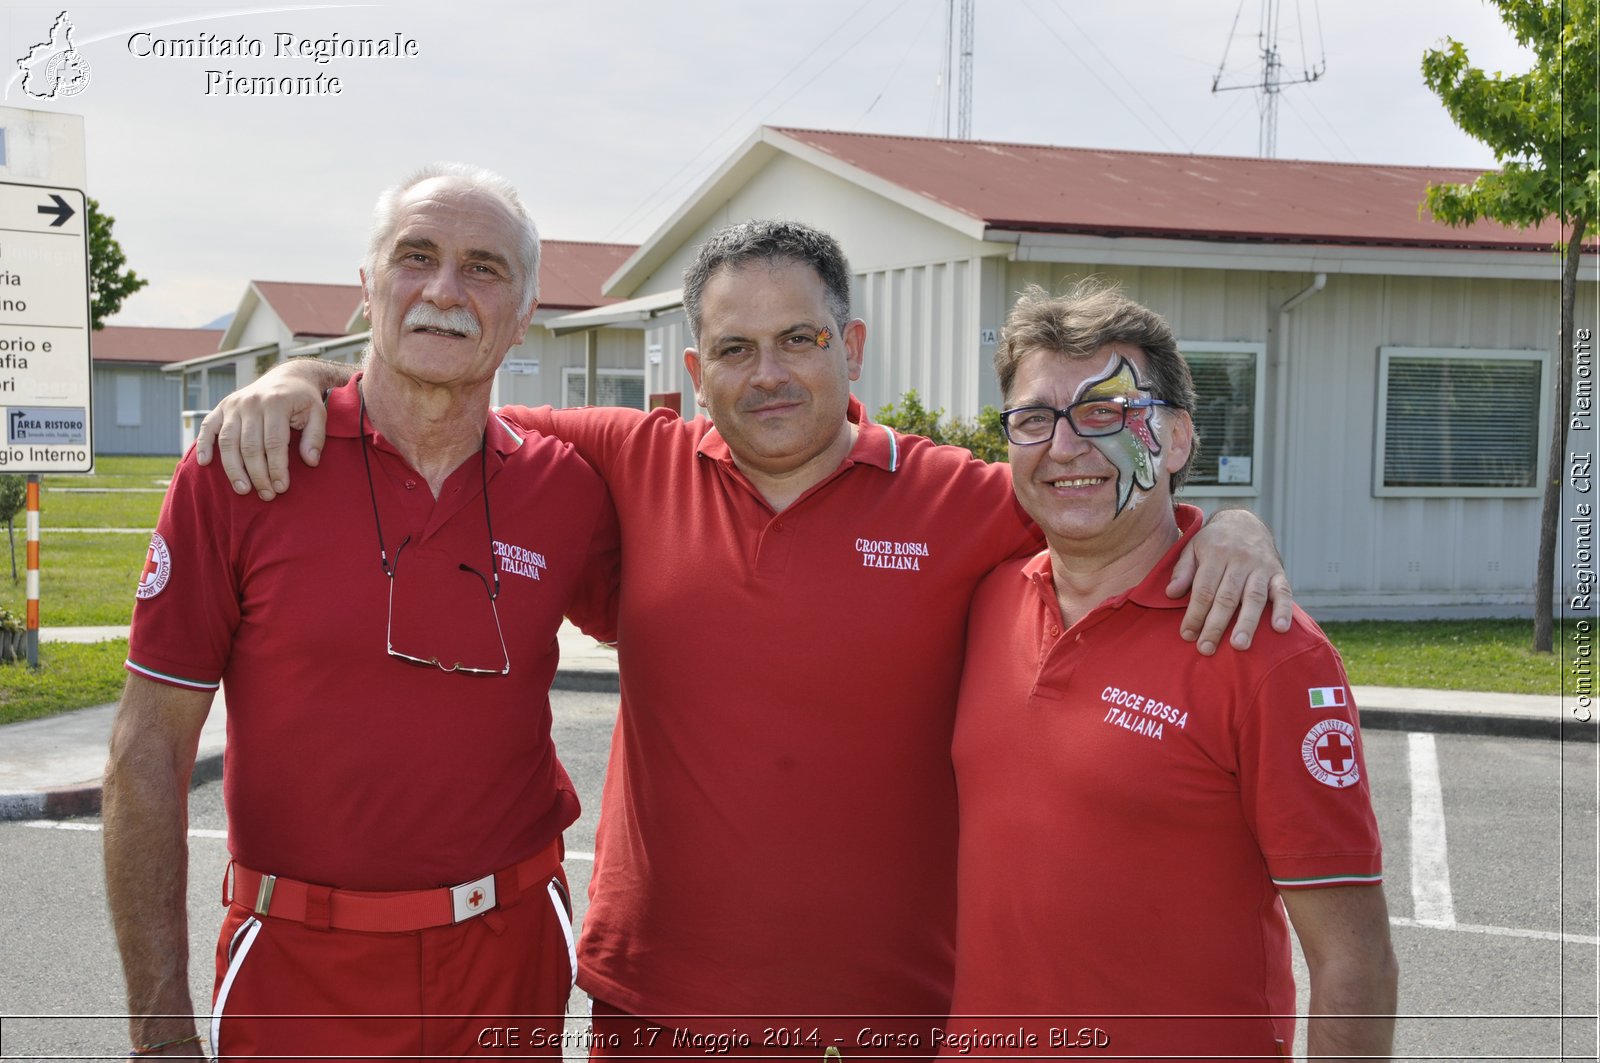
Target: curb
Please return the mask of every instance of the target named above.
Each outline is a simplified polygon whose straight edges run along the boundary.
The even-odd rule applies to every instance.
[[[0,793],[0,822],[40,819],[62,819],[99,814],[102,807],[102,780],[96,780],[74,786],[35,792]],[[621,679],[616,671],[575,669],[557,672],[552,683],[552,689],[577,692],[618,693]],[[223,753],[219,750],[197,756],[191,779],[191,787],[221,779],[223,770]]]
[[[620,676],[616,670],[590,670],[574,669],[558,671],[552,680],[551,689],[578,692],[620,693]]]
[[[1593,744],[1600,740],[1595,722],[1584,723],[1564,716],[1497,715],[1490,713],[1453,713],[1414,709],[1368,708],[1363,706],[1359,711],[1361,730],[1409,731],[1476,736],[1524,738]]]

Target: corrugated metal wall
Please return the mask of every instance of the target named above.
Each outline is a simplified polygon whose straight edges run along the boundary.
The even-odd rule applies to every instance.
[[[1260,492],[1253,498],[1227,500],[1267,515],[1282,512],[1275,529],[1300,601],[1325,616],[1346,608],[1366,614],[1443,606],[1492,610],[1531,608],[1540,501],[1530,497],[1376,498],[1373,493],[1380,346],[1554,350],[1559,302],[1555,284],[1471,279],[1329,275],[1326,287],[1289,314],[1286,338],[1277,336],[1277,306],[1310,283],[1310,274],[1099,267],[1013,262],[1002,267],[1008,299],[1027,282],[1060,291],[1071,278],[1094,273],[1120,282],[1129,296],[1165,314],[1181,341],[1214,340],[1261,342],[1267,344],[1267,434],[1258,450],[1264,466]],[[1279,359],[1288,358],[1288,411],[1286,439],[1272,438]],[[1272,498],[1273,463],[1286,460],[1284,499]],[[1595,306],[1594,286],[1585,286],[1579,308]],[[1215,508],[1201,489],[1190,500]],[[1570,527],[1565,531],[1569,555],[1574,546]]]
[[[93,368],[94,406],[93,443],[98,455],[178,455],[182,452],[181,431],[181,382],[176,374],[164,374],[157,368],[120,367],[114,368],[98,365]],[[133,379],[139,390],[139,425],[118,425],[118,388],[135,385],[119,384],[120,379]]]
[[[867,343],[861,379],[853,390],[871,413],[902,398],[909,390],[916,390],[925,408],[943,409],[952,416],[970,417],[978,408],[980,374],[989,371],[986,353],[981,349],[978,316],[978,259],[966,259],[870,272],[856,276],[854,313],[867,322]]]

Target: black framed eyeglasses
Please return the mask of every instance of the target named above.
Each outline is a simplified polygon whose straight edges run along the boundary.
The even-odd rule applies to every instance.
[[[1161,399],[1133,399],[1114,397],[1110,398],[1085,400],[1060,409],[1043,405],[1033,405],[1011,408],[1003,411],[1001,418],[1002,429],[1009,443],[1026,447],[1047,442],[1053,438],[1059,421],[1064,418],[1076,434],[1084,439],[1116,434],[1125,427],[1128,411],[1156,407],[1167,407],[1176,405]]]
[[[387,551],[372,478],[365,430],[367,422],[363,393],[361,397],[361,424],[358,429],[380,551],[380,565],[389,582],[385,642],[388,655],[413,664],[466,675],[503,676],[509,674],[510,662],[496,603],[500,589],[499,558],[495,551],[487,481],[486,435],[480,447],[480,471],[490,558],[489,576],[465,563],[426,572],[426,563],[414,562],[407,569],[414,574],[421,563],[426,573],[407,584],[428,596],[402,612],[420,619],[450,616],[452,622],[447,630],[403,633],[401,640],[409,649],[396,648],[395,605],[400,561],[412,539],[408,536],[400,543],[391,562]],[[500,664],[493,664],[487,628],[481,616],[474,623],[462,599],[463,592],[477,598],[476,591],[461,591],[468,582],[476,583],[486,597]],[[431,638],[440,646],[436,653],[408,652]],[[461,579],[462,572],[473,577],[472,582]]]

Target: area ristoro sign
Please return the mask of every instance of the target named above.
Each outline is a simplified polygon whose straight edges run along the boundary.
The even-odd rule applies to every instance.
[[[93,468],[89,280],[87,252],[88,226],[84,193],[77,189],[0,182],[0,419],[0,473],[90,472]]]

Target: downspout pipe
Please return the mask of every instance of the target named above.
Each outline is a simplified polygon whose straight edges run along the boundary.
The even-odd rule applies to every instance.
[[[1317,272],[1309,286],[1294,295],[1280,305],[1277,312],[1276,345],[1276,367],[1274,393],[1274,426],[1273,443],[1276,452],[1273,463],[1273,500],[1271,525],[1275,535],[1281,537],[1287,532],[1289,510],[1287,494],[1288,447],[1287,443],[1289,395],[1289,350],[1288,329],[1290,312],[1326,287],[1327,272]]]

